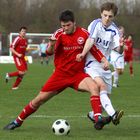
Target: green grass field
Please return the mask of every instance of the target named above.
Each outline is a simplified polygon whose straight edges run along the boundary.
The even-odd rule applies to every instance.
[[[43,85],[53,70],[53,65],[49,63],[49,66],[43,65],[43,66],[38,63],[30,64],[28,72],[23,81],[19,89],[14,91],[10,89],[15,79],[11,79],[7,85],[5,82],[5,73],[7,72],[16,71],[14,64],[0,64],[0,140],[98,140],[136,140],[140,139],[140,65],[138,62],[134,64],[134,68],[135,76],[131,78],[129,75],[128,66],[126,66],[125,73],[120,79],[120,87],[116,89],[113,89],[113,93],[111,97],[113,105],[117,109],[124,109],[125,113],[120,124],[118,126],[114,126],[112,123],[109,125],[104,127],[104,129],[100,131],[95,130],[92,123],[87,119],[86,114],[90,110],[89,95],[88,93],[83,93],[75,91],[69,88],[45,104],[35,113],[30,116],[24,123],[21,127],[12,131],[4,131],[3,127],[11,121],[14,120],[28,102],[37,95]],[[68,120],[71,126],[71,133],[67,136],[55,136],[51,129],[52,124],[55,120],[60,118]]]

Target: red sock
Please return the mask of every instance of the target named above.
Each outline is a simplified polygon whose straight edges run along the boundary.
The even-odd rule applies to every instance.
[[[98,116],[101,115],[102,109],[100,100],[100,96],[91,96],[90,99],[91,104],[92,108],[93,112],[94,110],[94,114],[95,122],[99,121],[98,120]]]
[[[37,110],[37,109],[32,106],[32,102],[31,102],[26,106],[25,106],[23,110],[20,114],[16,119],[17,123],[21,125],[25,119]]]
[[[131,66],[129,67],[130,73],[130,75],[133,75],[133,67]]]
[[[8,73],[9,77],[14,77],[19,75],[19,74],[18,70],[17,72]]]
[[[23,78],[23,76],[18,76],[15,83],[14,83],[13,87],[18,87],[18,86],[22,80]]]

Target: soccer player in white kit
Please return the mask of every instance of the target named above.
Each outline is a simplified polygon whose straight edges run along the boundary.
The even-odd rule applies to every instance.
[[[85,71],[95,80],[99,87],[100,91],[100,98],[102,106],[110,117],[111,117],[113,124],[117,125],[118,124],[119,124],[121,118],[124,112],[122,111],[124,110],[116,111],[113,107],[111,101],[108,96],[109,93],[111,93],[112,83],[112,75],[110,70],[104,70],[103,65],[95,60],[95,58],[91,55],[89,51],[93,46],[94,45],[101,51],[106,58],[107,59],[108,59],[112,49],[116,50],[117,51],[121,51],[120,46],[122,46],[122,41],[120,44],[120,39],[119,32],[117,27],[113,22],[113,20],[116,15],[118,10],[117,6],[113,3],[109,2],[105,2],[101,7],[101,18],[93,20],[88,27],[88,30],[90,34],[90,36],[87,40],[82,53],[77,55],[77,61],[81,61],[85,56],[87,54],[86,58]],[[94,118],[96,114],[93,113],[95,112],[89,112],[88,115],[89,118],[94,121]],[[109,61],[108,64],[109,66]]]
[[[114,50],[112,50],[111,53],[110,58],[112,66],[113,64],[114,71],[112,72],[113,80],[113,87],[116,87],[114,88],[118,87],[119,79],[119,75],[122,75],[124,70],[124,56],[122,52],[121,54]],[[119,27],[120,35],[123,39],[124,37],[124,27],[122,26]]]

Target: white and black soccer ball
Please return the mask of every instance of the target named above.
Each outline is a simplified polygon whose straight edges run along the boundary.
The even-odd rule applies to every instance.
[[[55,135],[68,135],[70,132],[70,125],[66,120],[62,119],[59,119],[55,121],[52,126],[52,129]]]

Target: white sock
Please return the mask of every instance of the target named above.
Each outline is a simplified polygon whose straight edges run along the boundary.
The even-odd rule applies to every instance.
[[[115,71],[113,71],[112,74],[113,77],[115,72]]]
[[[119,77],[117,70],[116,72],[115,70],[113,75],[114,79],[113,83],[117,85],[118,85],[118,81]]]
[[[102,106],[109,116],[113,116],[115,112],[115,111],[112,105],[111,101],[108,96],[107,93],[107,91],[103,90],[105,91],[101,91],[100,94],[100,98]]]

